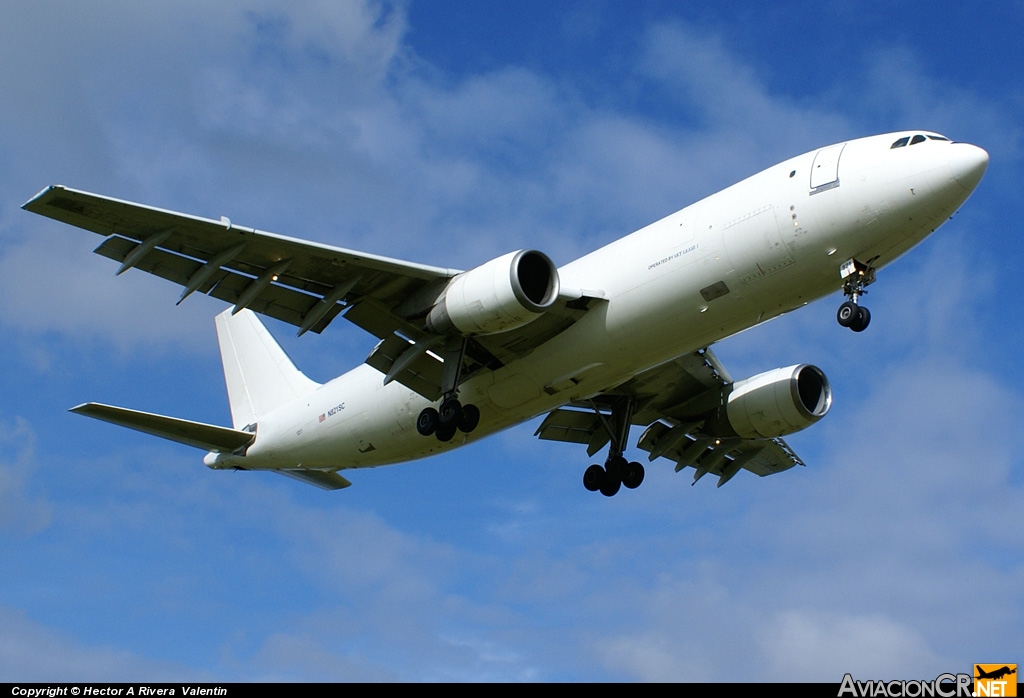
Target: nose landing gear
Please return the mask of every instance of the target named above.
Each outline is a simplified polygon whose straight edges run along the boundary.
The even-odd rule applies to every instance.
[[[865,287],[875,281],[875,270],[870,264],[875,258],[871,259],[867,264],[852,258],[841,264],[840,273],[844,283],[843,288],[844,295],[849,299],[840,306],[837,312],[837,321],[842,327],[847,327],[856,332],[862,332],[868,327],[871,317],[869,310],[863,306],[859,305],[859,298],[866,293]]]

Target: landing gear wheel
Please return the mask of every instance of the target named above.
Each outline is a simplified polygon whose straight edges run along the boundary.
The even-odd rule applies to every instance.
[[[602,466],[594,464],[586,469],[583,478],[584,487],[589,491],[594,492],[600,490],[607,479],[606,472]]]
[[[626,475],[622,478],[622,484],[629,489],[635,489],[642,483],[645,475],[645,470],[641,463],[633,461],[629,463]]]
[[[437,410],[431,407],[428,407],[421,411],[418,417],[416,425],[418,433],[424,436],[428,436],[435,433],[439,424],[439,414]]]
[[[457,422],[457,426],[459,430],[465,433],[469,433],[473,431],[479,423],[480,417],[480,411],[474,404],[468,404],[463,406]]]
[[[609,459],[606,465],[606,469],[610,478],[612,478],[622,482],[628,473],[629,469],[629,464],[624,457],[618,456]]]
[[[858,312],[853,322],[848,326],[855,332],[862,332],[868,327],[871,317],[869,310],[863,306],[858,306]]]
[[[851,327],[857,319],[860,309],[857,304],[851,301],[845,301],[839,308],[837,312],[837,320],[840,325],[844,327]]]
[[[440,425],[445,426],[450,426],[454,427],[459,420],[462,408],[458,400],[454,398],[448,398],[441,403],[439,411],[439,415]]]
[[[448,425],[441,424],[437,428],[435,435],[438,440],[442,442],[448,442],[455,436],[456,430],[456,426],[453,424]]]
[[[618,478],[608,476],[599,489],[602,494],[607,497],[612,497],[618,492],[622,483]]]
[[[608,455],[603,466],[591,465],[584,474],[584,486],[591,491],[600,491],[605,497],[611,497],[618,493],[623,484],[630,488],[636,487],[642,482],[644,475],[643,467],[638,463],[630,463],[622,456],[629,439],[630,424],[637,407],[635,398],[625,396],[614,397],[600,408],[596,403],[591,403],[609,444]],[[610,409],[611,415],[606,413]]]

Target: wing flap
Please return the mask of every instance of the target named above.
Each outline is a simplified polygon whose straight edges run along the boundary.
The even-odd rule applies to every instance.
[[[365,361],[369,365],[421,395],[432,402],[441,397],[442,385],[443,363],[429,352],[419,352],[406,366],[400,366],[395,375],[391,376],[392,369],[406,352],[415,351],[415,345],[398,335],[394,334],[378,344]]]
[[[744,442],[744,445],[752,450],[757,443],[756,454],[743,465],[744,469],[762,477],[786,470],[797,465],[802,466],[806,465],[782,438],[764,440],[757,442]]]
[[[270,282],[246,307],[254,311],[296,326],[301,326],[309,312],[321,301],[321,297]],[[133,266],[141,270],[184,286],[204,266],[203,262],[155,248]],[[213,272],[195,290],[236,305],[255,279],[233,271],[222,269]],[[94,251],[98,254],[122,263],[136,244],[130,240],[112,235]],[[343,310],[343,306],[335,303],[309,330],[319,333]]]
[[[719,484],[724,484],[742,468],[762,477],[784,471],[796,465],[805,465],[783,439],[716,439],[701,432],[700,425],[682,424],[671,428],[659,421],[651,425],[638,442],[638,448],[649,452],[652,460],[662,457],[675,461],[677,471],[692,466],[696,471],[695,480],[709,472],[723,477]]]
[[[538,428],[535,433],[540,439],[572,443],[589,444],[596,433],[604,429],[596,412],[588,412],[560,408],[550,412]]]
[[[68,410],[72,412],[208,451],[231,453],[237,452],[251,444],[255,438],[254,433],[218,426],[97,403],[84,403]]]
[[[360,327],[379,339],[385,339],[391,336],[395,331],[400,331],[407,335],[418,339],[424,333],[390,311],[387,305],[370,298],[363,298],[356,302],[345,314],[345,319]]]

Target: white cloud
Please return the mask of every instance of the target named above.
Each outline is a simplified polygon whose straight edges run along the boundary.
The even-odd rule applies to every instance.
[[[975,142],[985,147],[997,147],[1002,157],[1021,157],[1022,124],[1011,115],[1014,105],[1006,103],[1003,94],[979,94],[976,90],[933,75],[923,65],[919,57],[907,47],[888,47],[864,55],[865,71],[855,73],[862,81],[844,85],[848,95],[852,93],[859,109],[887,122],[900,124],[897,128],[921,128],[943,132],[953,140]]]
[[[0,531],[30,536],[42,530],[49,524],[52,513],[52,504],[36,492],[31,479],[35,466],[36,437],[28,422],[19,417],[14,419],[13,425],[0,421]]]
[[[5,302],[1,318],[10,327],[38,333],[54,330],[81,338],[88,335],[126,347],[152,343],[190,344],[200,315],[173,311],[174,290],[109,279],[114,269],[82,253],[99,241],[84,233],[42,221],[15,208],[45,184],[60,183],[205,215],[235,214],[232,198],[267,199],[267,189],[253,191],[254,173],[274,173],[263,181],[285,203],[305,179],[291,176],[310,162],[309,154],[336,135],[310,119],[309,99],[324,95],[321,75],[346,76],[350,84],[332,85],[341,92],[314,115],[364,91],[377,101],[404,32],[403,14],[378,3],[302,3],[288,7],[267,1],[250,10],[244,2],[217,6],[177,4],[172,12],[128,3],[97,8],[8,8],[0,29],[0,49],[10,65],[25,65],[30,69],[6,71],[1,81],[5,94],[15,96],[0,107],[0,140],[9,164],[0,215]],[[290,84],[289,76],[304,83],[282,92],[274,88]],[[209,83],[215,75],[230,76],[229,82]],[[122,57],[126,46],[132,46],[131,61]],[[292,222],[300,233],[302,218],[295,216]]]
[[[133,652],[111,647],[86,645],[73,638],[31,620],[21,610],[0,606],[0,627],[4,628],[0,636],[0,676],[6,682],[119,681],[149,681],[153,682],[183,680],[210,681],[211,675],[167,662],[156,661],[142,657]]]
[[[770,93],[757,74],[757,69],[737,59],[719,34],[677,21],[652,26],[648,34],[639,66],[643,73],[658,83],[666,98],[699,115],[692,127],[709,147],[701,152],[705,157],[699,160],[705,168],[716,164],[749,168],[749,173],[795,154],[793,149],[808,149],[862,134],[850,133],[855,126],[846,110],[834,108],[826,104],[798,102],[794,97]]]
[[[667,645],[663,638],[646,635],[642,637],[630,638],[622,638],[598,643],[598,651],[604,661],[613,668],[625,672],[630,676],[639,680],[649,682],[696,682],[713,680],[713,674],[700,664],[700,657],[680,652],[679,646]],[[718,677],[722,680],[728,680],[728,677]]]
[[[0,321],[10,329],[26,331],[39,336],[54,331],[77,340],[112,344],[124,353],[140,345],[160,354],[182,347],[192,352],[212,350],[213,326],[212,317],[224,307],[223,303],[196,295],[180,308],[173,306],[180,294],[177,286],[134,270],[115,278],[116,265],[90,253],[102,238],[80,230],[54,230],[55,226],[45,223],[41,229],[20,240],[7,239],[0,254],[0,292],[7,301],[0,312]]]
[[[859,679],[931,679],[943,671],[963,669],[957,665],[935,670],[943,664],[931,651],[920,633],[905,625],[881,616],[848,616],[804,610],[792,610],[778,613],[757,630],[759,648],[768,660],[769,680],[794,681],[838,682],[846,672]]]

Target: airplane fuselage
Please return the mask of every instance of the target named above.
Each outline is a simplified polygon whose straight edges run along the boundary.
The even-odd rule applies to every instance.
[[[562,286],[599,294],[602,298],[578,321],[525,356],[494,371],[479,371],[459,387],[460,400],[479,406],[482,420],[475,430],[446,443],[419,435],[415,426],[418,413],[431,403],[396,381],[383,385],[381,372],[365,364],[329,382],[302,399],[260,416],[256,439],[244,456],[210,453],[205,462],[212,467],[337,469],[378,466],[429,456],[478,439],[568,403],[597,395],[645,370],[694,351],[836,291],[841,286],[840,267],[846,259],[868,261],[879,269],[928,236],[960,207],[980,179],[988,155],[974,146],[931,137],[914,145],[891,147],[906,132],[864,138],[813,151],[780,163],[558,269]]]

